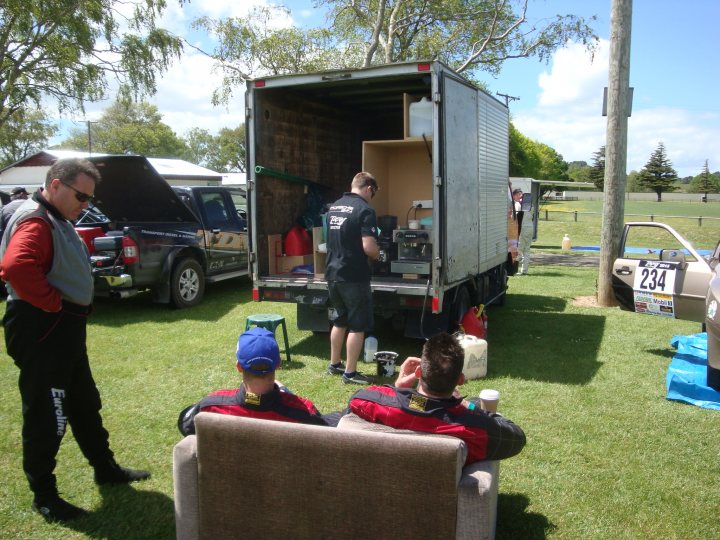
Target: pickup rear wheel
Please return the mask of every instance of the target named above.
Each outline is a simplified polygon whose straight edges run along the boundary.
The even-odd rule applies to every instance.
[[[177,308],[185,308],[194,306],[200,303],[203,297],[205,285],[204,273],[201,266],[195,259],[189,258],[185,258],[176,262],[171,279],[171,300],[173,305]]]

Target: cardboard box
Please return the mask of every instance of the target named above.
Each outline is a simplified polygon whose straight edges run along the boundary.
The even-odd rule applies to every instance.
[[[304,265],[313,264],[313,254],[301,256],[286,256],[282,254],[282,234],[275,234],[273,235],[268,235],[268,258],[269,272],[271,275],[276,274],[283,274],[290,273],[294,267]]]
[[[313,255],[305,255],[303,256],[281,256],[276,258],[276,265],[277,273],[283,274],[286,273],[291,273],[292,269],[298,266],[313,264]]]

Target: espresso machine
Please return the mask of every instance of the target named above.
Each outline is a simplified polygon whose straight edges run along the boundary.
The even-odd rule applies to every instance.
[[[428,229],[397,229],[393,231],[392,241],[397,247],[397,258],[391,261],[391,269],[392,273],[407,274],[429,275],[431,266],[432,256],[432,231]]]

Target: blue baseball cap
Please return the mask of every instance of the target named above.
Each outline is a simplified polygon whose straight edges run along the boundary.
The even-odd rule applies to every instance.
[[[257,375],[263,375],[274,372],[280,366],[280,354],[278,345],[272,332],[260,327],[254,327],[240,335],[238,341],[236,355],[238,364],[244,370]]]

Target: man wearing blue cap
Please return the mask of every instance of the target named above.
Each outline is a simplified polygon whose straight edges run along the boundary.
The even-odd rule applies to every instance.
[[[239,388],[214,392],[203,399],[198,403],[183,410],[178,420],[178,428],[183,435],[195,434],[194,418],[200,412],[208,412],[308,424],[325,425],[336,422],[330,422],[324,418],[310,400],[295,395],[275,380],[275,372],[281,362],[279,349],[273,333],[263,328],[255,327],[241,334],[237,346],[237,370],[242,376],[243,382]]]

